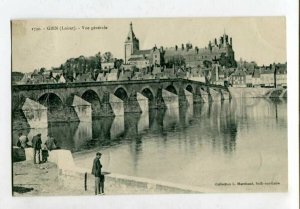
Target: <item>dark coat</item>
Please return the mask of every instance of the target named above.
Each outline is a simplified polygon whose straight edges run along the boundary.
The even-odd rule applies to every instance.
[[[41,149],[41,147],[42,141],[40,136],[38,135],[37,135],[33,137],[32,142],[32,147],[35,149]]]
[[[102,166],[99,159],[96,157],[93,162],[92,174],[96,177],[101,177],[101,170]]]

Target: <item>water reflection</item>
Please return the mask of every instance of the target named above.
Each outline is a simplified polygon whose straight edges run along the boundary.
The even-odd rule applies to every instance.
[[[222,149],[226,154],[235,151],[239,124],[244,128],[249,131],[261,121],[267,126],[274,125],[269,121],[272,117],[276,123],[287,124],[286,100],[271,100],[243,98],[233,102],[225,101],[218,103],[191,104],[185,107],[177,107],[177,102],[172,105],[168,103],[169,109],[150,109],[149,112],[137,113],[127,113],[123,116],[113,117],[105,117],[88,122],[56,123],[49,123],[49,127],[44,129],[27,129],[19,131],[13,131],[13,143],[16,144],[19,132],[27,134],[30,140],[38,133],[41,133],[43,142],[46,140],[48,133],[53,135],[57,140],[60,147],[72,150],[72,152],[93,148],[97,146],[111,146],[126,142],[133,143],[131,139],[135,140],[136,151],[140,150],[143,139],[150,134],[166,139],[165,135],[179,133],[184,134],[183,139],[195,137],[200,141],[210,141],[213,148],[217,150]],[[186,134],[187,130],[196,132],[195,136],[190,132]]]
[[[236,176],[243,180],[247,175],[256,176],[264,172],[270,176],[275,175],[286,176],[281,170],[270,171],[270,168],[281,168],[285,166],[286,157],[287,119],[287,100],[273,100],[244,98],[230,101],[216,102],[190,105],[183,107],[169,105],[169,109],[152,109],[141,114],[126,114],[120,117],[106,117],[94,120],[90,123],[71,123],[49,124],[47,129],[40,130],[26,129],[21,131],[31,137],[40,131],[44,138],[49,132],[58,140],[59,146],[84,155],[88,151],[82,152],[80,151],[96,148],[110,154],[110,160],[103,166],[112,172],[143,177],[155,178],[180,183],[189,183],[202,186],[204,178],[211,178],[211,182],[220,181],[220,172],[224,173],[224,177],[229,176]],[[78,163],[82,165],[89,165],[93,159],[81,157]],[[16,143],[18,131],[13,131],[13,139]],[[265,156],[263,163],[258,156]]]

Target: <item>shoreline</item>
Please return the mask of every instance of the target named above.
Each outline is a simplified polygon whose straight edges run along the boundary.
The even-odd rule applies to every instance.
[[[94,195],[95,177],[90,173],[90,169],[75,166],[71,152],[68,150],[55,150],[51,152],[47,163],[39,164],[34,164],[30,154],[30,148],[26,148],[26,161],[17,162],[13,163],[13,196],[59,196],[57,195],[68,196],[73,195],[77,196]],[[102,172],[105,173],[105,195],[131,195],[142,194],[146,195],[153,194],[189,194],[212,193],[217,193],[254,192],[270,192],[271,186],[274,193],[275,192],[283,192],[287,190],[287,186],[283,181],[275,187],[271,185],[256,186],[256,190],[252,185],[246,185],[242,187],[237,187],[233,186],[227,187],[222,186],[222,190],[218,185],[212,188],[204,187],[191,186],[145,178],[112,173],[106,173],[104,169]],[[218,183],[225,183],[221,181]]]
[[[32,148],[25,148],[26,161],[16,162],[13,163],[13,196],[36,196],[59,195],[94,195],[94,176],[91,175],[89,170],[87,169],[75,166],[71,152],[68,150],[55,150],[50,153],[49,154],[48,162],[41,164],[33,164]],[[105,175],[105,193],[109,195],[130,194],[164,194],[203,193],[200,188],[187,185],[183,185],[155,180],[119,174],[110,173]],[[87,189],[86,192],[84,185],[86,185]],[[41,182],[46,182],[45,184],[41,184]],[[102,173],[106,173],[103,169]]]

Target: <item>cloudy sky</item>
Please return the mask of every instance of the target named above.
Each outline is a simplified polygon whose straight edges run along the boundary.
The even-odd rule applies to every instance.
[[[45,67],[46,68],[56,67],[65,62],[67,58],[76,57],[81,55],[88,56],[94,55],[98,52],[103,53],[107,51],[112,52],[115,57],[124,59],[124,42],[129,30],[129,24],[132,21],[135,34],[140,42],[140,49],[145,49],[152,48],[155,44],[158,46],[170,47],[184,43],[190,42],[195,46],[202,48],[206,46],[210,40],[220,37],[224,32],[233,38],[233,47],[235,52],[236,60],[242,59],[249,61],[256,61],[259,65],[268,64],[275,62],[286,62],[286,29],[284,17],[246,17],[242,18],[185,18],[127,19],[119,19],[57,20],[36,20],[24,21],[20,20],[12,22],[12,71],[30,72],[37,68]],[[74,27],[78,29],[76,31],[68,30],[47,30],[47,27],[54,27],[52,26]],[[90,30],[93,26],[100,27],[107,27],[107,29]],[[40,28],[41,30],[35,32],[32,28]],[[82,26],[87,27],[91,28],[83,31]]]

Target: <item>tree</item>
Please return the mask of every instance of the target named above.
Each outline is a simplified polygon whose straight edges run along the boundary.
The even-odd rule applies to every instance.
[[[60,78],[60,75],[57,74],[55,77],[55,80],[58,82]]]
[[[25,73],[17,72],[12,72],[11,74],[12,82],[14,83],[21,80],[23,78],[24,74]]]
[[[38,74],[42,75],[46,70],[43,66],[39,71]]]
[[[124,63],[123,59],[115,59],[114,63],[114,67],[117,69],[119,69],[122,65]]]
[[[221,55],[219,59],[219,63],[222,67],[223,66],[227,67],[228,65],[227,61],[228,63],[228,61],[226,57],[226,54],[225,53],[221,53]]]
[[[101,53],[99,52],[95,55],[96,61],[96,69],[101,69],[101,58],[102,60]]]
[[[113,58],[113,56],[111,52],[105,52],[102,57],[104,63],[105,62],[111,62]]]
[[[221,53],[219,60],[219,64],[222,66],[225,66],[226,68],[235,67],[236,65],[236,61],[233,60],[227,57],[225,53]],[[242,67],[244,67],[245,64],[241,58],[239,64]]]
[[[212,62],[208,60],[204,60],[203,63],[206,68],[211,68],[212,64]]]

